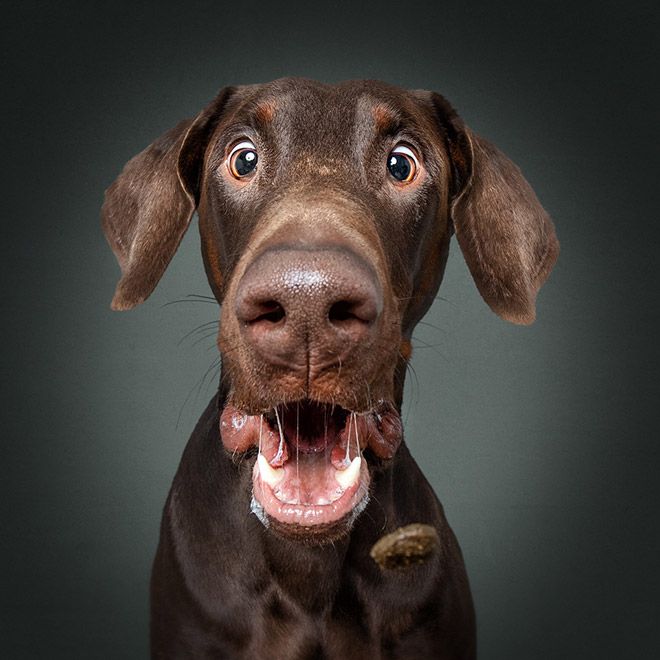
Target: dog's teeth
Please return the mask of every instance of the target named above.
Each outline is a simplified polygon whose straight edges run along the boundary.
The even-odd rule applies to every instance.
[[[281,482],[284,477],[285,468],[274,468],[270,465],[265,457],[259,452],[257,460],[259,472],[262,480],[272,487],[276,486]]]
[[[356,456],[345,470],[335,470],[335,476],[336,480],[344,491],[356,483],[359,477],[361,465],[361,456]]]

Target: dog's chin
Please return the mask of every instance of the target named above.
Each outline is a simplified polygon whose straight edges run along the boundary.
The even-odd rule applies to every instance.
[[[314,524],[304,524],[293,522],[284,515],[285,521],[279,516],[269,514],[261,503],[254,489],[251,504],[251,510],[266,528],[277,536],[287,540],[309,545],[322,545],[334,542],[349,534],[355,522],[366,507],[369,501],[369,495],[367,490],[362,496],[343,516],[333,517],[338,514],[338,509],[328,510],[323,506],[311,507],[304,505],[298,507],[300,513],[296,512],[296,517],[304,518],[304,513],[315,508],[314,515]]]
[[[369,500],[370,471],[364,449],[376,463],[393,457],[401,441],[401,426],[399,414],[392,405],[381,402],[374,410],[357,414],[337,406],[304,400],[291,404],[274,406],[270,412],[259,415],[247,415],[228,403],[221,416],[221,437],[226,449],[235,454],[247,451],[256,446],[258,450],[252,469],[252,511],[265,526],[280,536],[309,543],[322,543],[332,541],[348,533]]]

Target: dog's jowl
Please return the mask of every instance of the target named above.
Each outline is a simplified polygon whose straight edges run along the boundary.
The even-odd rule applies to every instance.
[[[223,308],[217,342],[222,358],[221,384],[190,438],[166,503],[151,584],[151,645],[154,658],[319,659],[466,659],[476,657],[473,607],[461,553],[437,499],[403,442],[400,412],[412,331],[434,301],[454,233],[481,296],[497,315],[516,324],[534,321],[536,294],[556,261],[558,246],[552,223],[516,166],[495,147],[468,129],[443,96],[428,91],[407,91],[375,81],[353,81],[330,86],[303,79],[284,79],[268,84],[224,88],[195,118],[182,122],[133,158],[108,190],[102,213],[104,231],[123,271],[111,305],[121,311],[145,301],[161,278],[194,214],[198,213],[204,263],[212,291]],[[377,540],[400,529],[408,530],[390,537],[403,548],[420,548],[414,530],[422,530],[425,548],[420,561],[376,562],[370,553]]]

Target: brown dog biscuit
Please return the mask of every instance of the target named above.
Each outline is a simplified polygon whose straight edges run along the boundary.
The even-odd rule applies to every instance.
[[[403,569],[412,565],[425,563],[439,545],[439,538],[436,529],[429,525],[415,523],[400,528],[378,540],[371,549],[370,555],[382,569]]]

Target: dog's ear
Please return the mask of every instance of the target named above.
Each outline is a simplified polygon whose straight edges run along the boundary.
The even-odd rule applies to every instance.
[[[517,324],[531,324],[535,319],[535,302],[538,291],[547,278],[558,256],[559,246],[551,220],[517,166],[494,146],[468,129],[447,101],[434,92],[432,100],[452,163],[452,195],[451,216],[459,245],[481,296],[500,317]]]
[[[206,147],[234,88],[224,88],[209,105],[193,119],[183,121],[155,141],[143,151],[128,162],[119,176],[106,192],[102,213],[102,226],[106,237],[121,267],[122,276],[117,286],[111,306],[114,310],[127,310],[141,303],[151,294],[172,258],[186,231],[198,202],[201,172]]]

